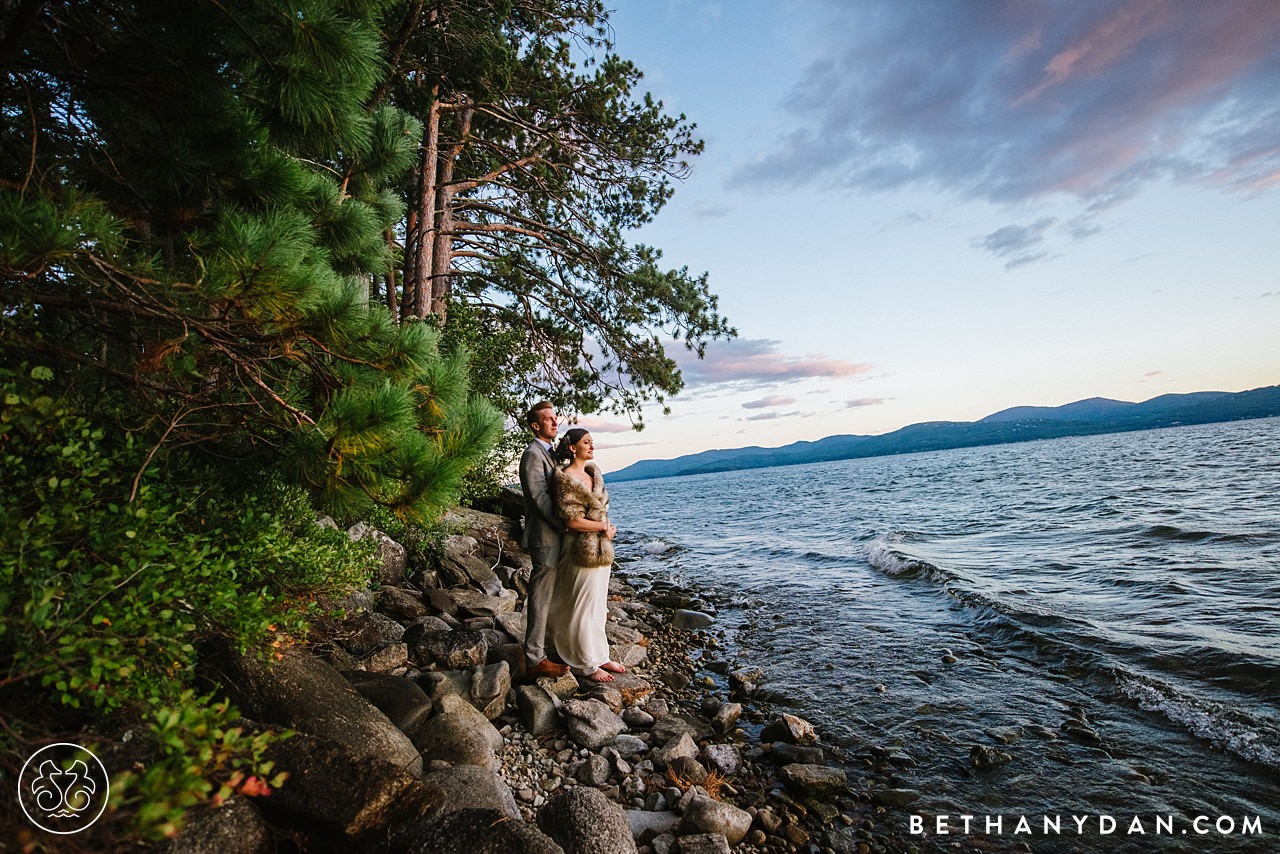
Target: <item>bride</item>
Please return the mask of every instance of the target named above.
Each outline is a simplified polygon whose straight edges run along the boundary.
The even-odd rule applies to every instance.
[[[600,470],[594,462],[594,445],[590,433],[581,427],[567,431],[556,449],[556,455],[564,464],[556,473],[556,496],[559,511],[566,525],[548,620],[550,640],[559,657],[578,675],[596,682],[613,681],[612,673],[626,672],[622,665],[609,659],[609,646],[605,631],[608,584],[614,553],[613,543],[617,529],[608,520],[609,499]]]

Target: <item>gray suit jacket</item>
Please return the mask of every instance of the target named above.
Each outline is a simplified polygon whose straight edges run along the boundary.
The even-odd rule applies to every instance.
[[[524,531],[521,544],[526,548],[555,546],[559,544],[565,526],[557,511],[554,494],[556,466],[550,452],[535,439],[522,455],[519,468],[521,486],[524,497]]]

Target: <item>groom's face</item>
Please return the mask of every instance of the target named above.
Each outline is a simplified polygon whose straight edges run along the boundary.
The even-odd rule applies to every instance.
[[[547,408],[537,411],[536,419],[531,426],[536,437],[546,442],[554,442],[558,429],[558,420],[554,409]]]

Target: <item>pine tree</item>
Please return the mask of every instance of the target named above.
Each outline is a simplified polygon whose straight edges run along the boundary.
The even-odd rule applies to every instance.
[[[411,515],[426,513],[452,499],[466,467],[482,456],[501,428],[495,409],[469,393],[466,352],[440,353],[438,334],[426,323],[397,323],[383,304],[369,300],[370,287],[393,276],[392,233],[406,211],[394,189],[418,155],[422,123],[374,94],[387,71],[380,28],[388,0],[227,0],[214,4],[175,4],[164,0],[61,2],[7,6],[0,38],[0,105],[0,274],[6,310],[0,323],[0,357],[8,364],[47,364],[84,400],[117,401],[122,424],[169,446],[194,445],[238,463],[282,463],[343,514],[355,514],[378,504]]]
[[[637,93],[639,69],[613,54],[604,6],[599,0],[441,0],[429,6],[405,2],[393,7],[385,31],[397,34],[388,53],[397,57],[384,88],[386,99],[421,119],[426,126],[418,167],[402,192],[407,202],[399,310],[402,317],[434,317],[451,340],[503,339],[512,345],[498,357],[511,415],[530,397],[547,397],[578,413],[608,408],[629,414],[638,424],[643,403],[679,392],[683,381],[662,340],[674,338],[701,355],[708,340],[735,334],[721,316],[705,275],[663,268],[659,250],[630,242],[626,233],[656,216],[702,146],[686,117],[666,115],[662,104]],[[397,305],[395,288],[384,292],[388,304]],[[465,307],[460,328],[450,314]]]

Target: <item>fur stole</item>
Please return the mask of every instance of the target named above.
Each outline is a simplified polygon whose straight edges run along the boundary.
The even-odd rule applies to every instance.
[[[584,517],[590,521],[608,521],[609,497],[600,471],[594,463],[587,463],[586,470],[592,478],[592,488],[588,491],[582,483],[562,469],[556,471],[556,499],[560,514],[566,520]],[[613,542],[602,532],[583,532],[567,531],[564,544],[566,555],[581,567],[598,567],[612,564],[614,556]]]

